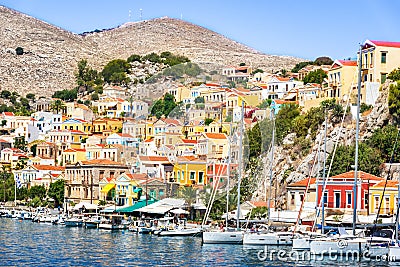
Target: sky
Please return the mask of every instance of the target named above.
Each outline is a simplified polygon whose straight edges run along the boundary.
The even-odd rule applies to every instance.
[[[305,0],[301,1],[297,0],[232,0],[228,1],[214,0],[108,0],[0,0],[0,5],[6,6],[75,33],[80,33],[97,29],[112,28],[127,22],[143,20],[166,16],[185,20],[200,25],[253,48],[267,54],[294,56],[312,60],[320,56],[328,56],[334,59],[354,58],[359,45],[367,39],[372,40],[400,41],[400,17],[398,13],[400,6],[400,0]]]

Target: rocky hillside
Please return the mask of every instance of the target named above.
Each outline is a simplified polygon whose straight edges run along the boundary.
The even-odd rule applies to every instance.
[[[87,59],[90,65],[99,70],[111,59],[120,58],[126,59],[130,54],[138,54],[142,55],[152,52],[169,51],[189,57],[194,63],[218,63],[222,65],[237,64],[243,62],[250,63],[255,67],[260,67],[277,70],[281,68],[290,68],[300,60],[290,57],[265,55],[214,32],[190,23],[175,19],[163,18],[133,23],[128,23],[117,28],[79,35],[72,33],[16,11],[0,6],[0,90],[18,91],[23,94],[28,91],[40,95],[49,95],[56,90],[69,89],[74,86],[74,72],[80,59]],[[16,55],[16,47],[22,47],[25,52],[21,55]]]

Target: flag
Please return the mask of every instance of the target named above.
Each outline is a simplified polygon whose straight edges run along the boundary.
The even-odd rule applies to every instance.
[[[22,187],[22,184],[20,180],[18,175],[16,173],[15,178],[16,187],[19,189]]]

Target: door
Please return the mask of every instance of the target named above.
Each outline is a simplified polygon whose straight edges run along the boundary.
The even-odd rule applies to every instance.
[[[342,193],[338,192],[335,192],[335,208],[340,208],[340,194]]]

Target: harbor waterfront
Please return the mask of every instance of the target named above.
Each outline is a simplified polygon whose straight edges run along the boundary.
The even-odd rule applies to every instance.
[[[107,231],[103,230],[69,227],[39,223],[34,223],[30,221],[7,218],[0,218],[0,266],[253,266],[257,265],[272,266],[319,266],[323,265],[334,266],[397,266],[390,263],[380,261],[333,259],[327,257],[304,261],[291,259],[290,248],[254,246],[207,244],[202,245],[201,238],[193,237],[161,237],[153,235],[141,235],[126,231]],[[287,261],[279,257],[278,252],[283,255],[282,251],[286,251]],[[273,260],[268,256],[273,255]]]

